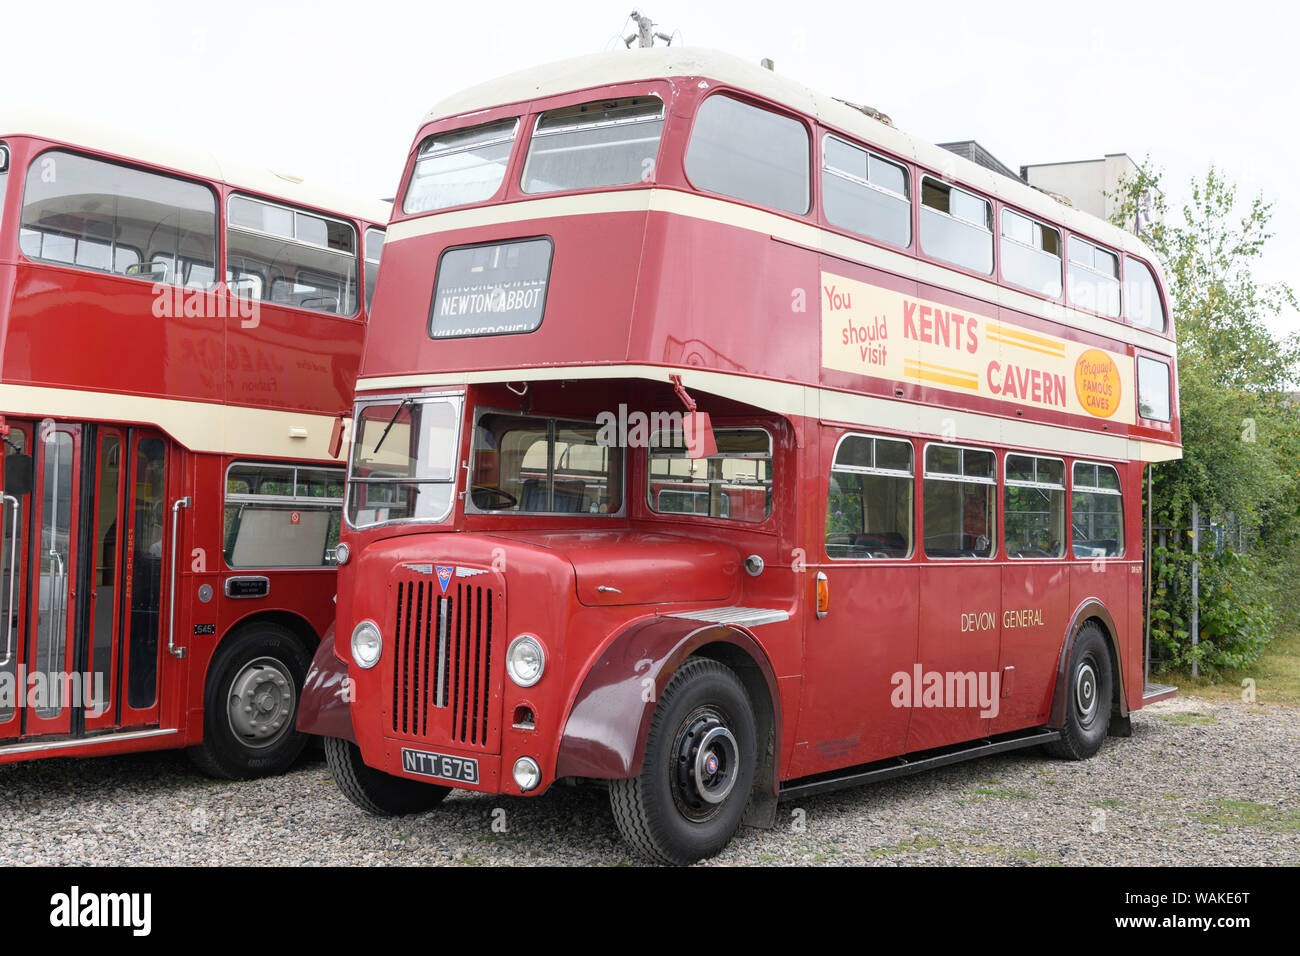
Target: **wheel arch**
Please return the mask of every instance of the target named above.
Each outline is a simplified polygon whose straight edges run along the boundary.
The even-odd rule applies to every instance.
[[[640,774],[646,739],[660,695],[677,670],[690,657],[705,657],[725,665],[737,674],[751,701],[758,730],[759,763],[755,776],[755,789],[775,795],[778,786],[781,710],[776,674],[760,644],[748,629],[735,625],[721,625],[661,616],[634,625],[612,639],[584,677],[565,723],[556,758],[556,777],[583,777],[601,779],[627,779]]]
[[[1110,652],[1112,685],[1115,689],[1112,702],[1112,716],[1126,718],[1129,714],[1124,683],[1124,671],[1118,639],[1118,631],[1113,618],[1103,602],[1099,598],[1090,597],[1081,602],[1072,615],[1059,657],[1048,727],[1061,728],[1065,723],[1068,678],[1067,671],[1074,644],[1082,627],[1091,621],[1100,627]]]

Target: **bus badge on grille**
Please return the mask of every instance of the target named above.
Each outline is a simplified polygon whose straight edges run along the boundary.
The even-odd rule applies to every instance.
[[[433,566],[430,564],[404,564],[401,566],[417,573],[427,575],[433,573]]]
[[[450,580],[456,569],[451,566],[438,566],[436,569],[438,580],[442,591],[445,593]]]
[[[485,569],[481,569],[462,567],[458,566],[455,570],[457,578],[466,578],[487,573]]]

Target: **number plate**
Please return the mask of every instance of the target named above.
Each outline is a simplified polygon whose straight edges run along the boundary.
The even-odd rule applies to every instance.
[[[475,784],[479,783],[478,763],[475,759],[440,754],[432,752],[403,748],[402,753],[403,768],[405,772],[451,781]]]

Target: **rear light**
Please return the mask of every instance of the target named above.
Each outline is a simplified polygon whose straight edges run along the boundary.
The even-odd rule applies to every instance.
[[[818,572],[816,578],[816,617],[819,619],[823,618],[828,614],[830,600],[828,579],[824,572]]]

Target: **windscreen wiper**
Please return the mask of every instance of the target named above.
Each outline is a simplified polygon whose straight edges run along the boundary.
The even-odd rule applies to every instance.
[[[406,406],[412,403],[412,399],[409,397],[403,399],[378,440],[372,454],[377,454],[396,421]]]

